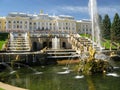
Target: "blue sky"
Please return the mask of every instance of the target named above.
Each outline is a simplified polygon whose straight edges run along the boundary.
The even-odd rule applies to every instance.
[[[43,10],[44,12],[44,13],[52,15],[70,15],[75,17],[75,19],[89,19],[90,17],[89,18],[88,7],[88,1],[90,0],[0,0],[0,16],[8,16],[6,15],[10,12],[20,12],[33,14],[34,13],[38,14],[41,11],[39,10]],[[98,8],[99,13],[103,16],[106,14],[109,14],[110,18],[114,18],[113,17],[116,12],[120,14],[120,0],[97,0]]]

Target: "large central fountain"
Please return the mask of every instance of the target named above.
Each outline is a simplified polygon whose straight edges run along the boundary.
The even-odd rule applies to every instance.
[[[78,67],[78,71],[84,74],[88,74],[99,73],[109,73],[107,72],[112,71],[113,68],[110,64],[107,59],[109,58],[106,58],[108,56],[105,56],[104,54],[105,58],[103,58],[103,55],[101,52],[102,49],[101,48],[100,32],[100,29],[98,21],[99,20],[99,16],[97,10],[97,4],[96,0],[89,0],[89,4],[87,5],[89,5],[89,9],[92,23],[92,47],[90,46],[88,46],[89,52],[85,55],[88,57],[86,58],[82,58],[82,56],[81,54],[81,59],[80,63]],[[82,53],[83,54],[85,54],[85,53],[86,52]]]
[[[100,31],[100,29],[98,21],[99,21],[99,16],[97,8],[97,4],[96,0],[89,0],[89,5],[88,3],[89,11],[92,23],[92,38],[93,44],[93,48],[94,48],[96,44],[98,48],[99,46],[99,50],[103,49],[101,47]]]

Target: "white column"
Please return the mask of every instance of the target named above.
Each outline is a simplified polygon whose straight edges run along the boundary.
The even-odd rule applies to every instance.
[[[44,22],[44,28],[46,31],[47,24],[46,26],[46,22]]]
[[[47,24],[48,31],[50,29],[49,22],[48,20],[48,26]]]
[[[27,31],[29,31],[29,21],[27,21]]]
[[[6,30],[8,30],[8,21],[6,21]]]
[[[11,21],[11,25],[12,25],[11,29],[13,30],[13,21]]]
[[[38,22],[36,22],[36,29],[38,29]]]

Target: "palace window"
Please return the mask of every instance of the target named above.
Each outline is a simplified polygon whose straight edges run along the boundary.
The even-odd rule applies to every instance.
[[[36,25],[36,23],[33,24]]]
[[[30,25],[30,30],[32,30],[32,27]]]
[[[11,21],[8,21],[8,23],[11,23]]]
[[[83,30],[84,32],[84,27]]]
[[[20,21],[20,24],[22,24],[22,21]]]
[[[54,29],[55,31],[55,26]]]
[[[36,30],[36,27],[34,27],[34,30]]]
[[[11,25],[9,25],[8,28],[11,28]]]
[[[49,28],[52,29],[52,27]]]
[[[68,27],[65,28],[68,29]]]
[[[16,23],[16,21],[12,22],[15,23]]]
[[[88,31],[88,28],[86,28],[86,31]]]
[[[27,29],[27,25],[25,25],[25,29]]]
[[[13,25],[14,30],[16,27],[16,25]]]
[[[21,30],[22,29],[22,25],[20,25]]]
[[[17,28],[19,28],[19,25],[17,25]]]
[[[42,27],[42,30],[44,30],[44,27]]]
[[[31,25],[32,25],[32,22],[28,23]]]
[[[25,21],[25,24],[27,24],[27,21]]]

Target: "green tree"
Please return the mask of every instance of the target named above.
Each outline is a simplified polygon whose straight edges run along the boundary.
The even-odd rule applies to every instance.
[[[102,34],[103,38],[108,39],[110,39],[110,35],[111,23],[110,19],[107,13],[104,17],[102,25]]]
[[[101,39],[102,37],[102,25],[103,24],[102,20],[103,22],[102,17],[99,13],[98,24],[99,22],[100,34]]]
[[[112,41],[119,42],[120,42],[120,18],[117,12],[114,17],[114,18],[111,29],[111,37]]]

